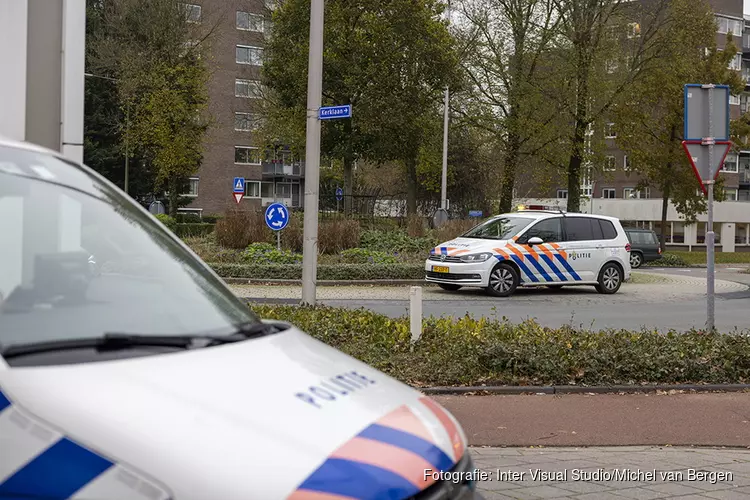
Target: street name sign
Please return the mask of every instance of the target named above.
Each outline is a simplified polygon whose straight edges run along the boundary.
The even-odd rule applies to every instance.
[[[319,120],[343,119],[352,117],[352,105],[343,105],[341,106],[321,107],[319,110]]]

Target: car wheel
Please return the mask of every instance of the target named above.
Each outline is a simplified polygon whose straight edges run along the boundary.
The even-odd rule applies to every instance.
[[[438,284],[439,287],[444,290],[449,291],[457,291],[462,288],[462,286],[453,284]]]
[[[489,285],[486,290],[491,294],[498,297],[508,297],[514,293],[520,283],[520,277],[515,268],[505,263],[500,263],[492,271],[489,278]]]
[[[631,252],[630,256],[630,260],[631,268],[636,269],[640,268],[643,264],[643,256],[638,252]]]
[[[620,289],[623,279],[623,272],[617,264],[610,262],[605,265],[600,272],[596,289],[599,293],[606,294],[614,294]]]

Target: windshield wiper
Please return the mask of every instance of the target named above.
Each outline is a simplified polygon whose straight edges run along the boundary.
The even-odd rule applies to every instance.
[[[282,325],[262,323],[247,323],[237,325],[234,332],[228,335],[147,335],[120,333],[106,333],[100,337],[84,338],[37,342],[11,345],[0,349],[0,355],[6,359],[33,354],[76,349],[96,349],[101,351],[127,349],[137,347],[163,347],[179,349],[187,349],[207,347],[237,342],[268,335],[284,330]]]

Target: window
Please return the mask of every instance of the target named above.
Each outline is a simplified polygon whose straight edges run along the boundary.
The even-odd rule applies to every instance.
[[[560,199],[567,199],[568,197],[568,190],[566,189],[558,189],[557,192],[557,198]]]
[[[259,149],[255,147],[251,147],[237,146],[235,149],[235,164],[250,164],[257,165],[261,164]]]
[[[245,192],[244,196],[250,198],[261,198],[261,183],[258,181],[249,181],[245,180]]]
[[[258,66],[262,65],[263,48],[258,47],[238,45],[236,47],[236,63]]]
[[[617,232],[612,222],[607,220],[599,219],[599,222],[602,232],[603,239],[607,240],[611,240],[617,238]]]
[[[242,30],[264,33],[264,16],[240,11],[236,11],[236,28]]]
[[[625,188],[623,191],[623,198],[626,199],[634,199],[638,197],[637,195],[637,191],[633,188]]]
[[[733,172],[735,173],[739,171],[738,164],[739,158],[737,154],[733,153],[729,153],[726,157],[722,170],[724,172]]]
[[[725,201],[737,201],[738,199],[738,189],[736,188],[725,188],[724,191],[725,197]]]
[[[735,95],[731,95],[730,93],[729,100],[729,104],[732,105],[739,105],[741,104],[740,97]]]
[[[557,217],[555,218],[546,219],[537,223],[526,232],[522,238],[525,244],[530,239],[534,237],[540,237],[545,243],[558,242],[562,241],[562,231],[561,218]]]
[[[234,131],[249,131],[253,130],[253,117],[251,113],[241,112],[235,112],[235,118]]]
[[[602,198],[609,199],[615,199],[616,197],[616,189],[612,188],[606,188],[602,189]]]
[[[639,23],[629,23],[628,26],[628,38],[635,38],[640,36],[641,32],[641,28]]]
[[[190,4],[181,4],[185,10],[186,16],[187,21],[193,23],[200,23],[201,19],[201,14],[202,9],[200,5]]]
[[[261,185],[261,197],[264,198],[274,198],[274,183],[272,182],[262,182]]]
[[[586,217],[566,217],[565,221],[566,241],[588,241],[597,239],[601,239],[602,232],[597,220]],[[593,228],[595,224],[597,228]]]
[[[730,62],[729,61],[728,67],[730,70],[741,71],[742,67],[742,55],[743,54],[739,53],[734,56]],[[731,96],[730,96],[730,102],[731,100]]]
[[[461,236],[468,238],[474,238],[495,239],[500,240],[505,239],[509,239],[515,236],[529,225],[533,220],[523,217],[500,217],[502,218],[492,219],[470,230]]]
[[[624,154],[623,167],[625,171],[630,171],[631,167],[628,156]]]
[[[616,170],[616,158],[613,156],[608,156],[605,158],[605,162],[604,171],[612,171]]]
[[[184,195],[187,196],[194,197],[198,195],[199,178],[195,177],[191,177],[188,184],[187,191]]]
[[[605,126],[605,138],[616,138],[617,136],[615,128],[615,123],[607,123]]]
[[[717,31],[723,34],[730,33],[734,36],[741,36],[743,27],[743,21],[717,16],[716,15]]]
[[[243,98],[261,98],[261,85],[260,81],[253,80],[235,79],[235,96]]]

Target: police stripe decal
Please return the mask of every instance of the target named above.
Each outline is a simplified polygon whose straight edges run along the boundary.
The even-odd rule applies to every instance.
[[[566,270],[574,279],[578,281],[582,281],[582,279],[574,270],[566,260],[561,255],[557,254],[555,256],[557,259],[563,266]]]
[[[0,486],[0,497],[7,495],[20,495],[33,493],[36,497],[55,499],[67,499],[112,466],[112,462],[74,443],[64,437],[5,481]]]
[[[538,260],[531,255],[527,254],[532,265],[537,269],[544,279],[548,282],[553,282],[555,281],[547,272],[544,268],[538,261]]]
[[[396,446],[412,452],[421,457],[439,470],[448,470],[454,465],[454,461],[439,448],[435,445],[423,439],[411,434],[377,424],[373,424],[359,434],[359,437],[378,441]]]
[[[0,412],[2,412],[5,408],[9,407],[11,403],[10,402],[4,394],[0,391]]]
[[[513,260],[529,278],[532,282],[539,282],[539,280],[536,276],[535,273],[530,270],[525,264],[523,258],[518,257],[518,256],[514,254],[510,256]]]
[[[402,477],[389,471],[367,464],[334,458],[328,460],[309,478],[302,483],[300,489],[330,493],[362,499],[402,499],[411,497],[420,491],[417,487]]]

